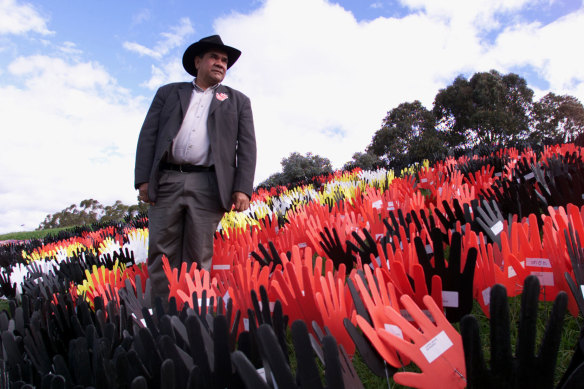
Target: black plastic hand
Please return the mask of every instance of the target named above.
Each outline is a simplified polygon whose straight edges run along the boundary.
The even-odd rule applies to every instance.
[[[244,353],[240,351],[236,351],[231,354],[231,359],[237,371],[241,377],[247,389],[271,389],[271,387],[267,385],[266,381],[260,376],[257,370],[254,366],[248,359]]]
[[[10,280],[10,276],[9,273],[5,272],[4,269],[0,269],[0,294],[4,295],[7,298],[13,299],[16,295],[16,283],[11,284]]]
[[[358,253],[360,257],[363,264],[367,264],[371,263],[371,255],[372,253],[374,258],[378,257],[379,255],[377,248],[377,244],[367,229],[363,228],[362,230],[365,237],[365,241],[360,237],[357,232],[353,231],[352,234],[353,237],[359,246],[357,246],[351,241],[347,240],[347,249],[352,251]]]
[[[375,349],[367,337],[353,325],[349,319],[345,318],[343,322],[345,328],[351,337],[363,361],[374,374],[380,377],[387,377],[394,374],[397,369],[387,364]],[[354,304],[358,315],[362,316],[372,327],[373,324],[368,312],[358,292],[351,279],[348,279],[347,281]],[[366,282],[365,278],[363,277],[364,282]],[[391,371],[387,371],[388,367]]]
[[[133,251],[130,251],[127,247],[124,249],[120,248],[117,252],[114,252],[113,257],[114,263],[116,260],[120,263],[122,263],[128,266],[136,265],[135,264],[135,256]]]
[[[484,233],[486,234],[492,243],[497,243],[500,247],[500,235],[503,230],[503,223],[504,219],[495,201],[491,201],[490,205],[488,201],[484,201],[478,206],[474,207],[475,219]]]
[[[265,248],[263,244],[259,243],[258,248],[263,256],[260,256],[257,252],[253,251],[251,253],[254,259],[255,259],[263,265],[266,266],[273,264],[273,266],[280,265],[282,264],[280,257],[272,241],[269,241],[269,246],[270,252]]]
[[[340,239],[336,230],[336,228],[332,227],[333,235],[325,225],[324,232],[319,233],[321,240],[319,243],[326,254],[333,262],[336,269],[341,264],[345,265],[348,272],[353,269],[356,259],[351,249],[348,244],[346,249],[343,248],[343,244]]]
[[[328,346],[331,350],[337,347],[336,341],[326,326],[325,328],[326,336],[315,321],[311,323],[318,338],[318,342],[312,334],[308,334],[313,350],[324,365],[327,366],[327,353],[326,349]],[[363,385],[359,378],[353,365],[342,344],[338,344],[338,363],[339,363],[342,376],[341,385],[344,381],[345,387],[356,388],[363,388]],[[326,344],[327,338],[334,341],[328,345]],[[329,385],[329,387],[337,387],[337,383],[333,383],[333,385]],[[343,323],[347,322],[352,325],[346,317]],[[337,364],[336,359],[334,359],[332,363]]]
[[[567,295],[561,291],[555,299],[542,342],[536,353],[536,335],[537,313],[540,289],[537,277],[529,276],[525,279],[521,304],[521,311],[518,328],[518,335],[514,356],[512,355],[509,314],[506,290],[502,285],[495,285],[491,290],[490,304],[491,326],[491,359],[490,368],[486,367],[480,340],[477,319],[471,315],[465,316],[461,322],[461,332],[464,346],[468,388],[552,388],[565,311],[567,306]]]
[[[571,261],[575,279],[572,279],[571,275],[567,272],[564,274],[573,296],[577,302],[581,315],[584,315],[584,298],[583,294],[584,280],[584,248],[581,247],[580,242],[580,238],[576,232],[574,232],[573,228],[570,224],[570,231],[565,231],[565,235],[569,256]]]
[[[474,247],[469,249],[465,263],[464,269],[461,269],[462,257],[462,241],[460,233],[454,232],[451,239],[450,246],[449,259],[446,264],[445,260],[443,246],[443,233],[438,229],[432,229],[431,234],[434,248],[433,252],[434,260],[434,266],[431,265],[430,257],[427,253],[426,248],[420,237],[416,237],[414,240],[420,264],[424,269],[427,289],[432,290],[432,277],[437,274],[442,280],[442,288],[443,304],[447,319],[451,322],[458,322],[465,315],[471,312],[473,305],[473,287],[474,273],[477,256],[477,251]]]
[[[283,315],[282,306],[279,300],[273,303],[273,314],[270,310],[271,303],[269,301],[267,292],[264,286],[262,284],[260,287],[261,307],[254,289],[251,292],[251,297],[255,312],[255,317],[257,320],[257,325],[266,324],[272,327],[279,341],[285,355],[288,355],[288,350],[286,340],[286,332],[288,320],[288,316]]]
[[[443,200],[442,204],[446,213],[444,214],[437,208],[435,209],[438,217],[441,223],[446,230],[454,230],[457,222],[460,222],[462,227],[464,227],[466,223],[472,221],[468,208],[463,210],[458,199],[453,199],[453,210],[447,200]]]

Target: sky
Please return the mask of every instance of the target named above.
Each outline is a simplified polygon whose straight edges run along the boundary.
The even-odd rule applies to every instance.
[[[342,167],[357,152],[364,152],[388,111],[405,102],[419,100],[430,110],[437,91],[450,85],[459,74],[469,78],[475,73],[494,69],[504,74],[514,72],[523,77],[534,91],[536,100],[549,92],[572,95],[584,103],[584,52],[580,46],[584,35],[584,7],[582,1],[564,0],[167,0],[34,1],[0,0],[0,233],[35,230],[46,216],[90,197],[107,206],[119,200],[128,205],[136,203],[133,174],[136,145],[140,127],[157,88],[169,82],[192,80],[182,67],[182,55],[187,46],[205,36],[219,34],[225,43],[241,50],[243,54],[222,82],[242,92],[251,98],[258,150],[255,185],[281,170],[280,161],[294,152],[313,153],[328,158],[336,169]]]

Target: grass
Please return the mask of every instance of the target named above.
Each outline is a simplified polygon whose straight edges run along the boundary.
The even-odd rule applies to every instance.
[[[583,323],[583,319],[581,316],[573,317],[568,311],[565,316],[561,339],[555,372],[554,387],[558,384],[569,364],[571,359],[580,334],[580,329]],[[389,386],[386,378],[379,377],[373,374],[364,363],[357,352],[353,361],[356,370],[365,388],[386,388],[390,387],[394,389],[407,387],[399,385],[391,378],[389,380]],[[477,318],[480,334],[481,343],[485,360],[488,367],[490,360],[490,327],[489,320],[483,312],[476,300],[471,314]],[[512,350],[514,355],[517,336],[517,327],[519,322],[521,302],[521,296],[517,296],[509,299],[509,308]],[[536,353],[539,352],[539,347],[544,334],[547,321],[552,309],[553,302],[540,302],[537,326],[536,347]],[[419,372],[419,370],[415,365],[411,364],[400,371],[412,371]],[[454,327],[459,331],[459,325],[455,323]]]
[[[0,299],[0,312],[3,312],[1,311],[6,310],[8,313],[9,311],[9,305],[8,300],[4,299]]]
[[[49,235],[58,233],[58,232],[73,228],[75,227],[62,227],[58,228],[31,231],[13,232],[4,234],[0,234],[0,241],[9,240],[23,240],[40,239],[44,238]]]
[[[565,316],[555,373],[554,386],[558,384],[569,364],[580,334],[580,329],[584,321],[581,316],[574,317],[567,312]],[[353,360],[356,371],[365,388],[389,388],[397,389],[406,387],[399,385],[390,377],[389,381],[384,377],[379,377],[373,374],[365,364],[357,351]],[[472,313],[478,320],[481,342],[485,360],[488,366],[490,361],[490,333],[489,320],[482,311],[479,304],[475,302]],[[511,337],[511,342],[514,354],[517,336],[517,326],[519,321],[521,300],[521,296],[509,298],[509,306]],[[537,354],[552,307],[553,302],[540,302],[537,326],[536,349]],[[295,374],[297,363],[292,343],[290,331],[287,330],[287,342],[290,353],[291,371]],[[419,372],[420,370],[413,363],[400,370],[401,371]],[[7,300],[0,299],[0,311],[9,309]],[[317,362],[321,368],[321,378],[323,378],[322,367],[317,359]],[[454,324],[455,328],[459,331],[459,324]]]

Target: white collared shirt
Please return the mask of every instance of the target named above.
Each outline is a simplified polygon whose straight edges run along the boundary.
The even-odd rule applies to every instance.
[[[211,151],[207,128],[207,120],[212,99],[219,84],[208,88],[204,91],[193,82],[194,86],[187,111],[180,128],[172,144],[172,162],[178,164],[187,164],[207,166],[213,165],[213,158]]]

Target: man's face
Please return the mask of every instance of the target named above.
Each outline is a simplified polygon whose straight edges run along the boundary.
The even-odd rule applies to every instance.
[[[204,54],[203,57],[195,57],[195,66],[197,69],[197,80],[201,83],[200,87],[209,87],[218,84],[224,79],[227,69],[228,58],[226,53],[217,49],[212,49]]]

